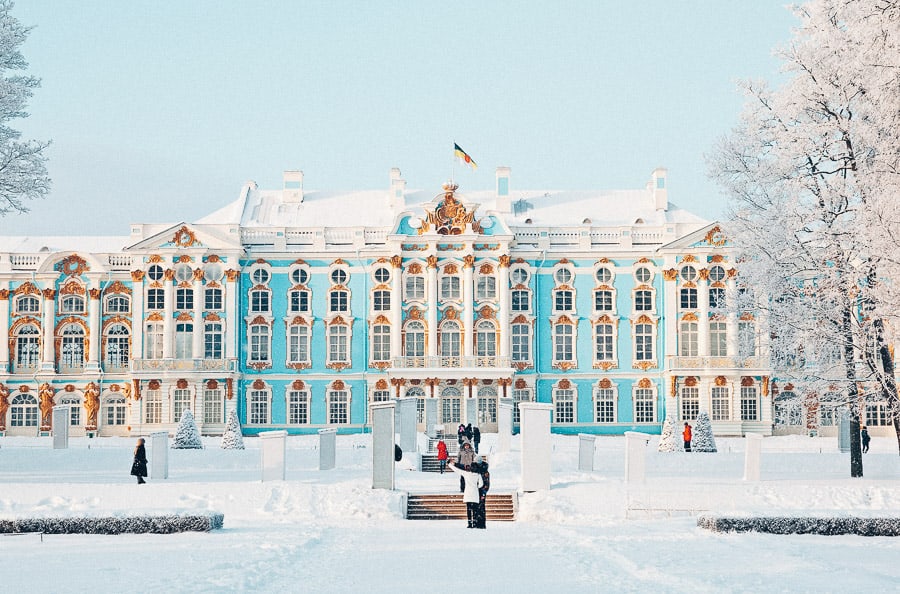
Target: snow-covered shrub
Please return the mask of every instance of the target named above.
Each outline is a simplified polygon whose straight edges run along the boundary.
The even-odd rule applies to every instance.
[[[202,449],[203,447],[199,432],[192,413],[190,409],[185,409],[182,415],[173,443],[173,449]]]
[[[237,449],[241,450],[245,449],[240,425],[238,419],[236,410],[230,410],[222,438],[221,445],[222,449]]]
[[[678,436],[676,432],[674,423],[671,417],[667,416],[663,424],[658,449],[659,452],[670,452],[681,451],[682,447]]]
[[[795,534],[842,535],[849,534],[865,536],[900,536],[900,517],[788,517],[720,517],[704,515],[699,517],[697,523],[699,527],[719,532],[759,532],[775,534]]]
[[[0,520],[0,533],[18,533],[39,532],[47,534],[101,534],[146,533],[166,534],[189,531],[207,531],[223,528],[224,515],[220,513],[210,513],[208,514],[110,517],[88,517],[36,518],[4,519]]]
[[[692,451],[697,452],[717,452],[717,449],[709,417],[707,412],[701,411],[699,414],[692,432]]]

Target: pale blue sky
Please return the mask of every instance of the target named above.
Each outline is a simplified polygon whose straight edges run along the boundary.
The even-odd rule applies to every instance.
[[[235,199],[243,182],[252,178],[264,188],[280,188],[283,169],[303,169],[307,190],[387,189],[390,167],[399,167],[410,188],[438,191],[451,172],[454,140],[480,164],[476,173],[455,168],[461,191],[493,188],[495,166],[511,166],[513,189],[622,189],[643,187],[655,166],[668,167],[670,201],[713,219],[723,212],[718,190],[706,177],[703,155],[737,120],[743,99],[734,88],[738,78],[776,78],[778,66],[771,49],[787,41],[795,21],[782,0],[593,0],[581,2],[267,1],[162,1],[18,0],[13,13],[33,30],[24,50],[31,72],[43,81],[29,105],[31,117],[16,124],[31,138],[53,139],[49,167],[55,187],[47,200],[32,204],[32,213],[0,219],[0,234],[128,234],[128,223],[193,221]]]

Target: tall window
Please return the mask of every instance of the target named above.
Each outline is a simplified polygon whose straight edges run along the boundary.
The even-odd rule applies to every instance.
[[[634,325],[635,331],[635,361],[654,361],[653,340],[653,328],[652,324],[646,323],[639,323]]]
[[[224,353],[223,348],[223,325],[219,322],[206,322],[204,325],[204,358],[209,359],[221,359]]]
[[[530,292],[527,290],[519,289],[511,291],[511,310],[515,312],[526,312],[530,310]]]
[[[699,406],[700,402],[699,393],[699,388],[696,386],[682,386],[680,391],[681,395],[681,405],[680,412],[682,421],[689,421],[696,420],[699,414]]]
[[[288,392],[288,409],[287,420],[289,424],[309,424],[310,420],[309,411],[309,392],[305,390],[292,390]]]
[[[528,388],[523,388],[521,389],[515,389],[512,391],[513,403],[513,423],[518,425],[521,421],[521,417],[518,404],[522,402],[529,402],[533,401],[533,397],[532,390]]]
[[[224,409],[223,390],[220,388],[210,388],[206,387],[203,393],[203,422],[207,424],[218,424],[224,422]]]
[[[410,275],[406,277],[405,284],[405,299],[411,301],[420,301],[425,299],[425,278],[420,275]]]
[[[461,299],[461,282],[459,276],[445,276],[441,278],[440,290],[441,288],[441,301],[457,301]]]
[[[757,353],[756,336],[756,329],[754,321],[740,321],[738,325],[738,333],[739,355],[742,358],[755,357]]]
[[[530,361],[530,344],[531,340],[530,335],[531,325],[527,323],[516,323],[511,325],[511,351],[512,361],[517,362],[526,362]]]
[[[105,362],[105,367],[110,371],[127,369],[129,363],[129,346],[130,340],[128,328],[122,324],[113,324],[108,329],[106,335]]]
[[[308,313],[310,310],[310,291],[304,289],[298,290],[289,291],[289,311],[292,313]]]
[[[554,311],[559,312],[571,312],[574,308],[574,291],[570,290],[556,290],[554,297]]]
[[[616,423],[616,393],[614,389],[610,388],[595,388],[595,422],[600,423]]]
[[[157,389],[151,390],[149,389],[144,392],[144,422],[150,424],[157,424],[162,422],[162,395],[161,390]]]
[[[342,324],[334,324],[329,326],[327,331],[328,359],[329,363],[349,363],[349,327]]]
[[[84,365],[84,331],[81,326],[74,324],[69,324],[63,328],[62,333],[60,360],[60,365],[61,369],[66,370],[81,369]]]
[[[249,327],[250,343],[250,362],[255,363],[268,362],[270,359],[270,327],[266,324],[254,324]]]
[[[193,357],[192,349],[193,327],[192,323],[179,322],[175,326],[175,359],[189,359]]]
[[[554,325],[554,361],[559,362],[573,362],[575,358],[574,345],[574,325],[567,323],[558,323]]]
[[[328,424],[348,424],[350,421],[349,398],[349,393],[345,390],[336,390],[332,389],[328,391]]]
[[[720,287],[714,287],[709,289],[709,308],[722,308],[726,306],[725,297],[725,289]]]
[[[594,326],[595,338],[595,360],[598,362],[611,361],[615,360],[613,324],[601,323]]]
[[[475,329],[476,337],[476,356],[481,357],[492,357],[496,356],[496,347],[497,339],[495,326],[491,321],[483,320],[477,324]]]
[[[634,418],[636,423],[650,423],[655,422],[656,418],[655,407],[655,397],[654,390],[650,388],[637,388],[634,393]]]
[[[208,311],[221,311],[223,308],[223,293],[222,289],[213,287],[214,288],[206,288],[204,295],[204,309]]]
[[[163,356],[163,323],[159,322],[150,322],[145,325],[144,340],[144,357],[147,359],[161,359]]]
[[[405,356],[410,357],[425,357],[425,327],[423,323],[419,321],[414,320],[408,322],[405,327]]]
[[[164,309],[164,290],[160,288],[152,288],[147,290],[147,310],[160,310]]]
[[[493,388],[483,387],[478,390],[476,417],[478,425],[483,425],[487,423],[491,424],[497,422],[497,393]]]
[[[481,275],[477,277],[476,290],[476,300],[480,301],[487,300],[492,300],[496,298],[496,281],[495,277],[486,275]]]
[[[652,298],[652,291],[648,290],[639,290],[634,292],[634,311],[652,311],[653,307]]]
[[[441,423],[447,424],[450,423],[459,423],[461,418],[461,395],[459,390],[455,388],[445,388],[441,395]]]
[[[17,369],[24,370],[36,368],[40,361],[40,332],[36,326],[27,324],[20,327],[16,334],[16,349],[15,353]]]
[[[696,357],[698,354],[698,323],[691,321],[684,321],[680,323],[679,350],[679,355],[683,357]]]
[[[270,424],[270,398],[269,391],[265,389],[255,389],[250,391],[249,398],[249,423],[257,425]]]
[[[722,357],[727,356],[727,340],[726,321],[710,321],[709,325],[710,347],[710,355],[716,357]]]
[[[391,357],[391,327],[386,324],[378,324],[373,326],[372,331],[372,360],[378,362],[385,361],[389,361]]]
[[[101,418],[103,419],[106,426],[121,426],[126,424],[126,416],[127,406],[124,396],[108,396],[103,400]]]
[[[349,292],[343,289],[334,289],[329,292],[329,313],[347,313],[349,310]]]
[[[373,292],[373,311],[388,311],[391,307],[391,292],[387,290],[378,290]]]
[[[36,427],[38,424],[38,410],[37,401],[35,397],[28,394],[19,394],[12,398],[10,409],[10,425],[13,427]]]
[[[698,294],[696,288],[682,288],[680,291],[680,309],[692,310],[698,308]]]
[[[106,297],[104,304],[105,313],[110,314],[128,313],[130,310],[130,299],[127,295],[113,294]]]
[[[194,303],[193,295],[194,293],[192,288],[178,288],[176,291],[176,304],[175,309],[179,311],[188,311],[193,309]]]
[[[556,389],[553,394],[554,404],[554,417],[553,422],[558,423],[575,423],[575,391],[572,389]]]
[[[173,415],[172,422],[180,422],[185,410],[192,410],[192,404],[191,391],[188,389],[175,389],[173,395]]]
[[[250,312],[257,313],[265,313],[270,311],[271,304],[270,301],[270,291],[263,289],[250,290]]]
[[[443,358],[452,360],[448,364],[458,365],[458,359],[461,354],[461,333],[459,324],[454,321],[446,321],[441,325],[440,342],[440,353]]]
[[[728,387],[713,387],[711,393],[711,419],[716,421],[731,420],[731,400]]]
[[[594,310],[597,312],[609,312],[613,311],[613,291],[604,289],[599,289],[594,291]]]
[[[310,363],[310,331],[309,327],[301,324],[294,324],[289,327],[288,342],[288,363]]]
[[[759,411],[758,392],[756,386],[741,386],[741,421],[759,421]]]

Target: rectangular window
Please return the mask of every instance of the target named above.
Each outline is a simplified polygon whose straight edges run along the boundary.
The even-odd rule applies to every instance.
[[[654,361],[653,340],[653,328],[651,324],[635,324],[635,361]]]
[[[757,353],[756,338],[756,332],[755,323],[751,321],[740,321],[738,327],[738,334],[739,356],[743,358],[755,357]]]
[[[517,312],[526,312],[530,310],[530,294],[528,290],[513,290],[511,293],[511,310]]]
[[[614,361],[615,357],[614,347],[613,324],[597,324],[595,327],[595,359],[597,362]]]
[[[554,306],[554,310],[558,312],[569,312],[573,311],[573,291],[567,290],[559,290],[555,292]]]
[[[574,390],[568,389],[559,389],[555,391],[554,418],[554,423],[575,423],[575,394]]]
[[[160,390],[146,390],[144,393],[144,422],[150,424],[157,424],[162,422],[162,398]]]
[[[420,301],[425,299],[425,278],[422,276],[407,276],[405,284],[405,298],[408,300],[416,300]]]
[[[221,311],[223,308],[223,294],[222,289],[216,288],[206,288],[204,296],[204,309],[208,311]]]
[[[349,332],[347,326],[339,325],[333,325],[328,328],[328,360],[330,363],[339,362],[349,362],[348,339]]]
[[[441,278],[441,300],[445,301],[452,300],[457,300],[461,299],[461,292],[460,277],[446,276]]]
[[[681,389],[681,407],[680,412],[682,421],[691,421],[696,420],[699,414],[699,388],[696,386],[683,386]]]
[[[727,356],[727,336],[726,323],[723,321],[711,321],[709,324],[710,350],[710,356],[719,357]]]
[[[741,386],[741,421],[759,421],[759,407],[757,394],[758,394],[756,386]]]
[[[309,424],[309,400],[307,391],[295,391],[289,391],[288,416],[288,424]]]
[[[189,389],[175,389],[173,396],[173,422],[180,422],[180,421],[185,410],[191,410],[191,394]]]
[[[305,363],[309,362],[309,328],[302,325],[293,325],[289,327],[288,346],[288,363]]]
[[[594,293],[594,308],[596,312],[609,312],[613,311],[613,292],[609,290],[596,290]]]
[[[204,357],[207,359],[221,359],[223,356],[223,337],[222,324],[215,322],[205,323],[204,330]]]
[[[175,359],[188,359],[192,358],[193,324],[185,323],[178,323],[175,327]],[[179,418],[175,420],[180,420],[180,416]]]
[[[714,287],[709,289],[709,308],[724,308],[726,304],[725,301],[725,288],[718,288]]]
[[[193,288],[178,288],[176,291],[176,310],[181,311],[188,311],[193,310],[194,305],[193,292]]]
[[[634,311],[652,311],[652,292],[648,290],[640,290],[634,292]]]
[[[269,328],[267,325],[257,324],[250,326],[250,362],[268,362],[270,358],[269,349]]]
[[[250,311],[254,313],[264,313],[270,311],[270,292],[266,290],[252,290],[250,296],[251,300],[250,307]]]
[[[517,362],[526,362],[530,361],[530,324],[525,324],[520,323],[511,325],[511,351],[512,361]]]
[[[652,423],[656,421],[655,408],[655,399],[654,390],[647,388],[641,388],[634,391],[634,417],[636,423]]]
[[[496,296],[496,279],[492,276],[479,276],[476,285],[476,300],[480,301],[487,300],[493,300]]]
[[[459,397],[442,397],[441,400],[442,423],[459,423],[461,416],[461,402]]]
[[[381,324],[373,327],[372,340],[372,360],[376,362],[389,361],[391,356],[391,331],[390,326]]]
[[[145,328],[144,341],[145,352],[144,354],[146,359],[162,359],[163,353],[163,323],[148,323]]]
[[[696,357],[698,354],[698,324],[695,322],[682,322],[680,325],[679,348],[679,356],[686,357]]]
[[[697,309],[698,305],[698,294],[696,288],[682,288],[680,291],[680,308],[683,309],[691,309],[689,310]]]
[[[608,388],[598,388],[595,393],[595,422],[600,423],[612,423],[616,422],[616,409],[615,390]]]
[[[291,313],[308,313],[310,310],[310,292],[305,290],[297,290],[295,291],[291,291],[289,297],[289,305]]]
[[[373,311],[389,311],[391,307],[391,295],[390,291],[384,290],[379,290],[373,292]]]
[[[865,417],[865,424],[869,426],[886,426],[892,424],[892,419],[888,405],[884,402],[866,404]]]
[[[731,419],[730,396],[728,387],[713,387],[711,393],[711,419],[715,421],[726,421]]]
[[[529,402],[533,401],[531,389],[522,388],[524,389],[514,389],[512,393],[513,401],[513,424],[520,424],[521,418],[518,403],[525,402]]]
[[[349,311],[349,292],[342,290],[334,290],[329,293],[329,311],[333,313],[345,313]]]
[[[329,390],[328,407],[328,424],[349,424],[349,396],[347,391]]]
[[[207,424],[219,424],[224,422],[224,416],[223,395],[222,390],[218,388],[213,389],[205,388],[203,394],[203,422]]]
[[[267,390],[251,390],[249,397],[249,424],[269,424],[269,399]]]
[[[164,309],[164,289],[154,288],[152,289],[148,289],[147,294],[147,310],[160,310]]]
[[[569,362],[574,361],[574,330],[572,325],[566,324],[558,324],[555,326],[554,347],[554,360],[558,362]]]

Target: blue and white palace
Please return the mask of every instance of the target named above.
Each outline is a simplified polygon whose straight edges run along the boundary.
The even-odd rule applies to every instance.
[[[191,408],[204,435],[221,434],[228,412],[236,410],[246,435],[274,429],[306,434],[328,426],[347,433],[368,430],[370,403],[402,397],[417,397],[420,426],[443,425],[452,431],[462,421],[496,432],[499,399],[553,403],[552,429],[559,433],[619,434],[629,430],[657,433],[667,414],[678,423],[708,410],[716,434],[772,433],[767,345],[752,312],[730,312],[723,307],[727,294],[736,291],[737,264],[717,225],[669,203],[665,169],[656,169],[646,187],[636,190],[571,192],[514,190],[510,168],[500,167],[492,191],[468,192],[452,183],[427,191],[409,191],[397,168],[391,171],[383,189],[352,192],[305,191],[302,171],[285,171],[282,189],[263,190],[248,182],[233,203],[193,223],[131,225],[127,237],[0,237],[0,369],[0,430],[7,435],[36,435],[52,431],[52,406],[69,405],[70,434],[131,435],[174,429],[184,410]]]

